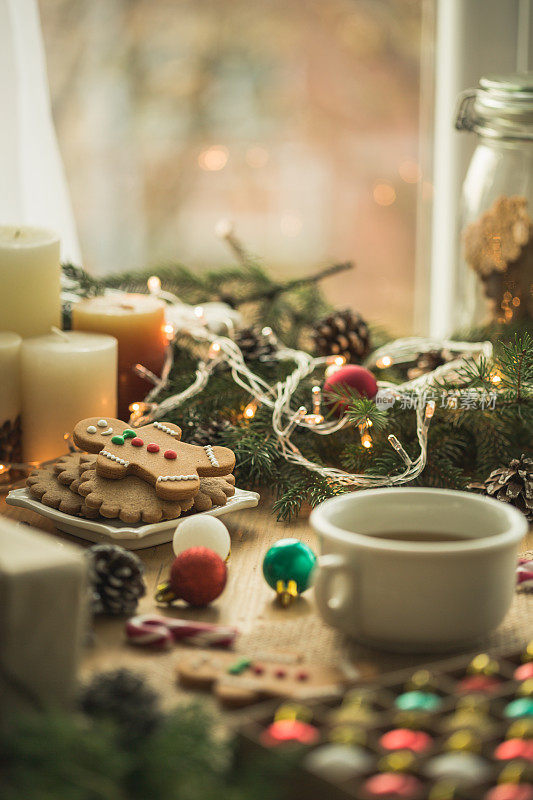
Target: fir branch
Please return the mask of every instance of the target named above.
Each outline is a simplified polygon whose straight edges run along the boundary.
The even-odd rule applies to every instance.
[[[295,279],[282,283],[274,283],[263,291],[259,291],[243,297],[234,301],[236,306],[242,305],[246,303],[254,303],[260,301],[272,302],[281,294],[301,289],[311,284],[315,284],[327,278],[335,275],[341,272],[353,269],[354,265],[353,262],[344,262],[332,265],[312,275]]]

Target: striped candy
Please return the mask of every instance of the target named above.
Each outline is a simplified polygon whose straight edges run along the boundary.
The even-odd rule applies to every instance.
[[[127,621],[125,630],[128,641],[132,644],[150,647],[154,649],[164,649],[170,647],[173,641],[182,641],[198,647],[232,647],[238,632],[235,628],[153,615],[139,615]]]

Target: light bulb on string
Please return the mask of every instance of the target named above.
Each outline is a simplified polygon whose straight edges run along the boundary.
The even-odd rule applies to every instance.
[[[435,407],[436,407],[435,401],[432,400],[427,403],[425,410],[425,418],[426,420],[430,420],[433,416],[435,411]]]
[[[219,342],[217,341],[213,341],[215,342],[212,342],[209,348],[208,355],[210,359],[212,359],[217,358],[220,354],[221,350],[221,346]]]
[[[387,368],[391,366],[393,362],[392,358],[387,355],[380,358],[376,361],[376,367],[380,369],[382,369]]]
[[[270,326],[263,327],[261,332],[264,337],[273,345],[278,345],[278,341],[275,334]]]
[[[173,324],[171,323],[166,323],[163,327],[163,331],[166,337],[168,342],[171,343],[173,340],[175,336],[175,329]]]
[[[371,449],[373,445],[372,438],[368,432],[365,433],[361,435],[361,442],[363,446],[367,449]]]
[[[159,277],[155,275],[152,276],[147,279],[147,287],[151,295],[159,295],[161,290],[161,281]]]
[[[194,308],[194,314],[197,319],[201,322],[205,324],[205,317],[204,310],[203,306],[199,305],[195,307]]]
[[[254,400],[247,404],[243,412],[244,418],[249,419],[253,419],[256,413],[258,407],[258,403]]]
[[[332,376],[334,374],[345,365],[346,359],[342,356],[331,356],[327,358],[326,362],[328,365],[325,371],[325,376],[328,377]]]
[[[366,449],[370,449],[373,445],[373,441],[368,429],[372,423],[367,417],[365,422],[359,423],[358,427],[361,437],[361,443]]]
[[[394,434],[390,434],[388,437],[388,440],[391,445],[398,453],[406,465],[408,467],[412,466],[413,463],[410,457]]]
[[[296,412],[292,416],[289,422],[286,427],[282,432],[282,436],[285,438],[289,437],[292,432],[298,424],[298,423],[304,419],[307,413],[307,410],[305,406],[300,406]]]
[[[312,389],[312,401],[313,407],[312,414],[306,414],[303,419],[309,424],[314,426],[323,422],[324,418],[321,412],[321,388],[315,385]]]

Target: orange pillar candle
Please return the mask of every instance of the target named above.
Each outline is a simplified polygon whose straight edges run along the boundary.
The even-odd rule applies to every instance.
[[[113,335],[118,341],[118,416],[127,422],[130,414],[129,407],[131,403],[142,400],[151,388],[151,384],[136,374],[134,370],[136,364],[140,364],[159,376],[163,365],[168,342],[165,330],[165,304],[162,300],[148,295],[136,294],[109,294],[84,300],[72,306],[72,327],[76,330],[93,331]]]

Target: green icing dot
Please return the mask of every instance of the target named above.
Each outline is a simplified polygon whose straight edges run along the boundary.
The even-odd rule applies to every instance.
[[[429,711],[438,709],[442,702],[440,697],[436,694],[419,691],[412,691],[403,694],[396,698],[395,704],[397,708],[408,711],[419,710]]]
[[[509,703],[505,708],[504,713],[506,717],[515,718],[526,716],[533,716],[533,698],[519,698]]]
[[[123,445],[124,443],[124,439],[121,435],[116,435],[111,438],[111,442],[118,445]]]
[[[135,431],[131,429],[125,429],[122,434],[122,435],[124,439],[133,438],[137,435]]]

